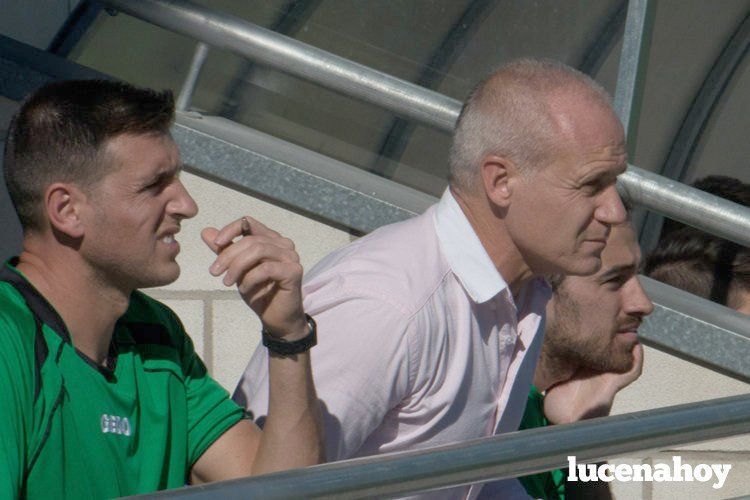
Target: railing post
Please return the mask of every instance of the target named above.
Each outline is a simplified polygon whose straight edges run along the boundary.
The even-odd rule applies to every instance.
[[[199,42],[196,47],[189,70],[178,97],[176,104],[176,111],[187,111],[198,79],[203,65],[208,55],[208,47],[204,42]]]
[[[653,22],[654,0],[629,0],[621,54],[618,71],[618,76],[614,103],[616,111],[624,127],[627,143],[626,149],[631,159],[635,155],[639,122],[650,43],[651,30]],[[632,221],[636,228],[640,228],[646,216],[647,210],[642,207],[637,207],[632,214]]]
[[[589,463],[630,453],[663,448],[750,432],[750,394],[588,420],[571,424],[532,429],[425,449],[365,457],[265,475],[166,491],[137,497],[157,500],[176,498],[195,500],[260,498],[272,500],[307,498],[339,498],[352,499],[389,497],[465,484],[505,479],[565,466],[569,456],[575,456],[577,461]]]
[[[650,46],[651,32],[653,22],[654,0],[629,0],[625,29],[623,37],[623,45],[620,58],[614,106],[617,113],[624,126],[628,147],[628,152],[631,158],[634,154],[641,106]]]

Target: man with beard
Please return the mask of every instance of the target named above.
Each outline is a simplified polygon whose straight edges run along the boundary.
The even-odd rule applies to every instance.
[[[572,276],[550,280],[554,294],[547,306],[547,319],[544,342],[534,378],[534,383],[520,429],[573,422],[584,419],[608,415],[617,392],[628,385],[640,376],[643,362],[643,351],[637,337],[637,330],[644,317],[652,312],[653,305],[646,295],[637,278],[641,255],[633,229],[628,223],[613,228],[602,256],[602,267],[595,275],[583,277]],[[519,478],[529,494],[536,498],[574,498],[578,492],[574,488],[585,488],[586,498],[609,496],[608,485],[602,482],[565,484],[566,473],[562,469]]]

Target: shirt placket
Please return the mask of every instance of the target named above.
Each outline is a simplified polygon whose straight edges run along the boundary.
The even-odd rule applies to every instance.
[[[489,435],[493,434],[500,420],[502,413],[501,403],[505,391],[508,386],[508,375],[510,368],[517,346],[519,339],[516,308],[509,290],[506,288],[493,299],[493,306],[498,324],[504,325],[497,330],[500,336],[498,344],[498,354],[501,360],[500,377],[501,382],[495,395],[496,401],[495,415],[494,422],[490,430]]]

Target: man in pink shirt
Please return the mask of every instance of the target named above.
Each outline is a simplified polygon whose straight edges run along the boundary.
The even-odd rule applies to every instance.
[[[465,104],[458,121],[451,151],[451,182],[440,201],[418,217],[380,229],[326,257],[308,273],[303,286],[305,310],[317,319],[320,343],[311,357],[315,382],[323,406],[328,460],[421,448],[517,430],[524,409],[542,340],[544,310],[551,291],[541,276],[554,273],[588,275],[597,272],[611,225],[625,221],[626,214],[615,188],[616,177],[626,169],[623,129],[604,90],[583,74],[555,61],[520,60],[502,67],[478,85]],[[262,419],[268,404],[265,349],[257,349],[233,397]],[[476,491],[461,487],[426,494],[431,498],[460,498]],[[524,495],[518,481],[508,481],[504,496]]]

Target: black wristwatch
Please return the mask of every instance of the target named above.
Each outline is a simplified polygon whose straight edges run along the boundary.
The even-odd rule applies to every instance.
[[[281,355],[292,355],[305,352],[317,344],[317,329],[315,321],[309,314],[305,315],[309,330],[308,334],[303,338],[293,341],[287,341],[273,337],[268,333],[266,329],[262,329],[262,343],[270,352]]]

